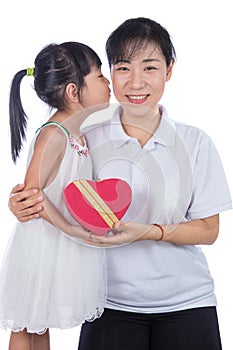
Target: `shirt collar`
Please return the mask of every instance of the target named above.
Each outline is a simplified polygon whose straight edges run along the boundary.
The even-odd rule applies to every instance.
[[[169,118],[166,109],[161,104],[159,107],[161,114],[161,121],[159,126],[152,137],[148,142],[151,144],[154,143],[158,143],[165,146],[170,147],[175,147],[175,141],[176,131],[175,122]],[[119,105],[114,112],[111,122],[111,138],[113,142],[115,148],[119,148],[124,145],[128,140],[135,140],[125,133],[121,123],[120,117],[122,113],[122,106]]]

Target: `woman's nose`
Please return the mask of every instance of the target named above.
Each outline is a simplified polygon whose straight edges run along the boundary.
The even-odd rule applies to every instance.
[[[135,89],[139,89],[143,87],[145,84],[143,77],[143,74],[139,71],[138,70],[136,71],[131,72],[130,79],[130,87]]]

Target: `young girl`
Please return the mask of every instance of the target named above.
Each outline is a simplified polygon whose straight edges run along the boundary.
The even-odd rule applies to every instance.
[[[12,158],[15,163],[20,153],[23,138],[25,138],[26,116],[20,98],[20,85],[23,78],[29,75],[34,75],[34,88],[39,98],[56,111],[42,127],[37,130],[30,147],[27,170],[25,178],[26,188],[38,187],[43,190],[45,205],[41,218],[25,223],[17,223],[4,258],[0,278],[0,326],[11,331],[9,350],[49,349],[49,339],[48,328],[53,327],[62,329],[77,326],[85,320],[93,320],[102,314],[105,297],[104,250],[82,244],[82,239],[88,237],[89,233],[76,224],[66,209],[63,199],[63,190],[68,183],[78,178],[91,178],[92,169],[85,140],[80,132],[80,125],[91,112],[108,106],[110,96],[109,81],[101,74],[101,61],[95,52],[83,43],[67,42],[59,45],[51,44],[44,48],[35,58],[35,68],[21,70],[13,78],[10,94],[10,115]]]

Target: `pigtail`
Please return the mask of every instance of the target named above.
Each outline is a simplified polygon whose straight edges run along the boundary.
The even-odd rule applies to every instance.
[[[21,100],[20,91],[20,86],[23,78],[27,73],[27,69],[22,70],[15,74],[11,84],[9,103],[10,128],[11,140],[11,154],[13,162],[15,163],[18,157],[22,147],[23,142],[26,138],[27,116],[23,108]]]
[[[11,84],[9,104],[10,125],[11,143],[11,157],[15,164],[22,148],[23,142],[26,138],[27,116],[23,108],[20,93],[20,88],[21,82],[24,76],[34,76],[34,88],[37,95],[40,99],[50,107],[60,110],[64,110],[66,106],[65,91],[67,84],[71,83],[75,83],[80,92],[84,85],[84,77],[90,73],[93,66],[97,67],[101,67],[101,62],[97,54],[89,47],[83,44],[76,42],[67,42],[59,45],[53,43],[48,45],[39,52],[36,57],[34,63],[34,68],[29,68],[22,70],[15,74]]]

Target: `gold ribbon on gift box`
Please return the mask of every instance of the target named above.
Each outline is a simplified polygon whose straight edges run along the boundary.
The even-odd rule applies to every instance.
[[[113,212],[109,207],[86,180],[77,180],[73,182],[76,187],[80,190],[87,200],[99,214],[108,225],[111,229],[113,227],[115,223],[119,221],[115,214]]]

